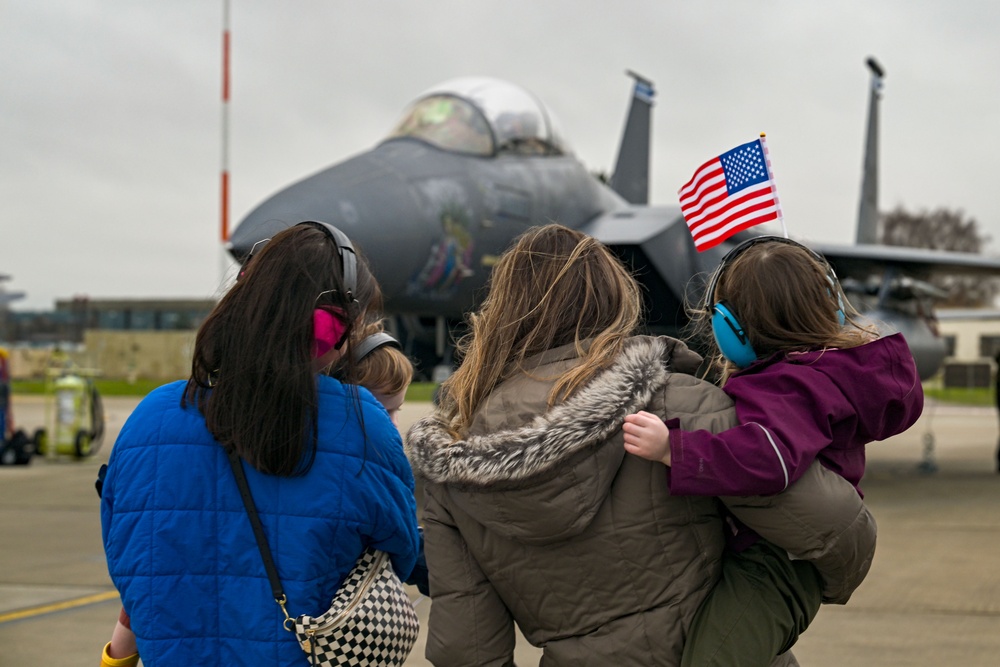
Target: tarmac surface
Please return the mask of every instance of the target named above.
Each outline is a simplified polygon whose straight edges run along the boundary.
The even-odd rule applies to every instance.
[[[937,667],[946,665],[989,666],[1000,665],[1000,477],[997,473],[998,414],[994,409],[928,405],[919,422],[908,433],[868,448],[868,470],[861,487],[880,528],[877,554],[869,577],[846,606],[825,606],[793,650],[803,667],[854,665]],[[106,572],[101,540],[99,502],[93,485],[100,464],[106,462],[115,436],[138,399],[105,398],[107,430],[103,447],[91,458],[83,461],[35,459],[29,466],[0,467],[0,667],[44,664],[53,667],[97,666],[102,645],[109,639],[121,603]],[[13,397],[14,422],[29,433],[45,423],[43,397]],[[519,667],[537,665],[541,652],[520,640],[515,658]],[[406,404],[403,411],[403,429],[430,409],[428,404]],[[937,472],[926,472],[925,441],[929,432],[934,432],[933,462]],[[424,632],[406,665],[423,667]],[[421,598],[416,606],[424,628],[431,600]]]

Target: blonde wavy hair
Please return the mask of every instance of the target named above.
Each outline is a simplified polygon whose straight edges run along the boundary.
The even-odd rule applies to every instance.
[[[482,403],[501,382],[526,371],[523,361],[541,352],[574,343],[581,362],[556,380],[547,402],[550,407],[568,397],[601,370],[611,364],[640,323],[642,303],[638,285],[632,275],[608,249],[593,238],[562,225],[552,224],[529,229],[501,256],[493,270],[488,294],[478,311],[468,317],[469,330],[457,343],[462,364],[441,386],[441,410],[454,434],[463,436]]]

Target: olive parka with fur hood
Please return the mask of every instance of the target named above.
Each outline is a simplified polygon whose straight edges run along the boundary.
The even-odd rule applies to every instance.
[[[717,580],[724,540],[720,507],[716,498],[670,495],[665,466],[625,453],[621,428],[625,415],[644,409],[662,417],[680,418],[682,429],[720,431],[736,424],[731,401],[719,388],[692,376],[702,359],[675,338],[636,336],[629,340],[619,358],[564,402],[549,409],[546,402],[555,380],[580,362],[573,344],[554,349],[527,360],[525,371],[499,385],[484,401],[463,439],[455,441],[437,414],[418,421],[408,432],[407,451],[415,472],[424,482],[423,520],[432,599],[425,656],[438,666],[499,667],[513,665],[514,621],[531,644],[544,648],[543,665],[679,665],[685,634],[694,612]],[[839,544],[836,568],[858,569],[857,562],[842,563],[842,551],[862,561],[865,573],[874,549],[874,525],[853,488],[836,475],[819,472],[803,477],[807,485],[818,475],[828,482],[807,504],[842,508],[827,534],[775,542],[788,549],[795,545],[827,558],[831,539]],[[748,509],[737,515],[754,528],[787,526],[787,517],[778,517],[770,499],[732,499]],[[762,505],[768,521],[756,521]]]

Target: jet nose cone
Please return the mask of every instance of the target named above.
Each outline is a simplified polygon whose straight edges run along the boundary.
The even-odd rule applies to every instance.
[[[367,153],[326,169],[291,185],[275,194],[260,204],[241,221],[229,240],[234,257],[241,258],[258,242],[290,226],[306,220],[318,220],[334,225],[350,237],[355,244],[365,246],[364,242],[373,230],[384,226],[408,198],[406,183],[394,172],[385,168]]]
[[[299,222],[313,220],[329,223],[344,232],[367,261],[378,279],[387,300],[404,292],[407,281],[419,272],[435,239],[441,234],[441,223],[433,213],[422,190],[417,186],[427,169],[426,148],[389,143],[326,169],[289,186],[263,202],[242,220],[232,235],[230,251],[238,260],[244,258],[255,243]]]

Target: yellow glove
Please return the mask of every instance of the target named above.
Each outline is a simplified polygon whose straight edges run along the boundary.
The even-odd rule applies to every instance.
[[[123,658],[114,658],[110,657],[108,652],[112,643],[109,642],[104,648],[102,654],[101,667],[134,667],[138,664],[139,658],[138,652]]]

